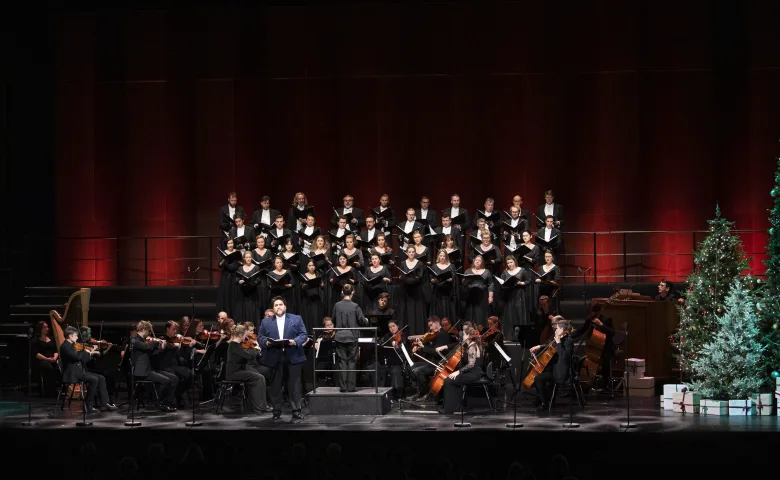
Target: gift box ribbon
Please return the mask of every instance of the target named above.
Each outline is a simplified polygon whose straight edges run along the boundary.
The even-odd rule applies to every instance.
[[[685,414],[686,412],[686,406],[694,406],[692,405],[686,405],[685,403],[685,399],[687,392],[688,391],[682,391],[683,395],[681,401],[679,402],[672,402],[676,405],[679,405],[681,413]]]

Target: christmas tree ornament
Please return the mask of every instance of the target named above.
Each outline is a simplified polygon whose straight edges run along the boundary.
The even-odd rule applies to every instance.
[[[780,377],[780,372],[779,372],[776,370],[771,372],[771,376],[772,378],[776,378]]]

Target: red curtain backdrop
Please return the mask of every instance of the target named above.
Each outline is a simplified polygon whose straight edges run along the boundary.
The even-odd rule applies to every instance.
[[[541,2],[436,2],[416,4],[358,5],[59,13],[51,18],[57,62],[56,226],[59,237],[136,237],[218,235],[218,210],[232,190],[249,213],[269,194],[274,207],[286,212],[296,191],[304,191],[325,224],[345,193],[353,194],[359,207],[375,206],[385,191],[398,214],[427,194],[437,211],[448,206],[450,193],[459,192],[463,206],[473,212],[491,195],[503,210],[518,192],[532,211],[543,201],[543,191],[552,188],[567,214],[567,231],[701,230],[714,215],[716,201],[738,229],[766,230],[780,121],[780,40],[775,20],[780,17],[780,3],[767,1],[717,8],[713,2]],[[187,278],[187,266],[214,266],[197,258],[215,253],[208,240],[60,239],[57,243],[57,279],[63,283],[107,285],[122,283],[176,284]],[[625,238],[628,253],[692,252],[691,234],[633,235]],[[691,256],[668,257],[630,256],[630,275],[683,275],[691,269]],[[593,266],[593,234],[567,235],[567,249],[585,254],[566,263]],[[623,253],[623,235],[596,235],[599,253]],[[622,256],[598,258],[599,276],[622,274]],[[744,234],[746,251],[763,252],[765,234]],[[203,268],[198,280],[208,281],[209,268]],[[752,266],[763,274],[758,254]]]

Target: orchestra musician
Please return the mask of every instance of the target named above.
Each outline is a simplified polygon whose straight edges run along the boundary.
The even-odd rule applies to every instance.
[[[453,414],[460,404],[462,397],[462,386],[472,383],[480,379],[482,375],[482,365],[483,349],[481,340],[476,328],[472,322],[466,322],[463,326],[463,339],[462,356],[457,370],[449,374],[448,378],[444,380],[444,384],[442,389],[443,395],[443,406],[438,409],[439,413],[446,414]]]
[[[105,377],[102,375],[86,371],[85,364],[89,362],[92,356],[100,355],[99,349],[87,346],[82,348],[76,346],[79,334],[77,329],[69,326],[64,331],[65,340],[60,347],[63,364],[62,382],[70,384],[81,382],[87,383],[87,395],[84,407],[88,413],[94,413],[98,410],[93,407],[97,395],[99,395],[100,411],[114,411],[118,408],[111,403],[108,394]]]
[[[654,301],[677,301],[682,304],[685,300],[677,297],[679,296],[673,290],[674,286],[672,282],[665,279],[659,283],[658,288],[658,292],[653,298]]]
[[[38,370],[41,376],[42,381],[40,387],[42,396],[48,398],[53,397],[56,393],[55,387],[60,375],[59,367],[57,362],[59,355],[54,341],[49,335],[50,328],[46,321],[39,321],[36,326],[31,348],[37,362]]]
[[[244,325],[238,325],[233,328],[228,344],[226,370],[226,379],[230,381],[239,381],[245,383],[247,392],[253,413],[257,415],[267,413],[271,411],[266,402],[266,378],[251,367],[260,350],[259,344],[255,343],[247,349],[242,345],[247,339],[248,333]]]
[[[338,387],[340,392],[355,392],[356,372],[347,370],[355,370],[357,361],[359,330],[337,330],[335,336],[337,354],[339,361]],[[333,318],[336,328],[354,328],[369,324],[358,304],[352,301],[354,287],[350,284],[345,284],[341,291],[342,299],[334,305]]]
[[[174,374],[162,371],[157,371],[152,368],[153,362],[152,355],[159,353],[160,349],[164,349],[166,345],[166,340],[152,337],[152,324],[147,321],[140,321],[137,325],[137,334],[132,340],[132,365],[135,380],[150,380],[159,386],[159,396],[162,400],[157,406],[162,412],[172,412],[177,410],[173,405],[175,392],[178,385],[178,377]]]
[[[442,359],[441,355],[446,355],[456,344],[448,333],[442,330],[440,317],[432,316],[427,320],[429,331],[426,335],[420,335],[409,338],[415,342],[412,348],[412,353],[416,353],[424,356],[433,362],[437,363]],[[433,365],[425,361],[414,362],[411,368],[410,377],[417,390],[417,394],[410,397],[409,400],[414,401],[422,401],[428,397],[431,378],[436,371]],[[423,342],[424,337],[431,340]]]
[[[449,318],[445,316],[446,317],[441,317],[441,327],[443,331],[449,334],[452,339],[452,343],[457,343],[460,338],[459,332],[456,327],[453,326]]]
[[[556,349],[556,353],[547,365],[542,373],[536,375],[534,382],[539,396],[535,403],[539,410],[543,410],[549,408],[549,384],[553,382],[557,384],[567,384],[570,378],[571,363],[574,346],[573,338],[568,333],[571,329],[571,322],[560,316],[554,317],[555,325],[554,337],[552,343]],[[536,345],[529,350],[534,355],[539,352],[545,346],[541,345]]]
[[[274,221],[279,214],[281,213],[277,210],[270,208],[270,196],[263,196],[261,200],[261,209],[255,210],[252,215],[250,223],[257,234],[263,234],[271,229]]]
[[[580,341],[589,331],[591,327],[605,335],[605,340],[599,368],[600,376],[598,383],[600,388],[604,388],[611,376],[611,362],[614,357],[614,353],[615,347],[613,341],[615,332],[612,318],[602,315],[603,304],[593,303],[590,312],[583,325],[572,333],[572,339],[576,342]]]
[[[315,341],[314,345],[315,351],[315,368],[318,370],[334,370],[337,361],[334,337],[335,339],[336,330],[322,330]],[[334,328],[334,324],[332,318],[327,316],[322,319],[322,327],[328,329]],[[330,386],[335,386],[334,379],[330,376],[330,372],[326,372],[324,384]],[[319,375],[318,376],[318,386],[320,386]]]
[[[553,226],[558,229],[562,229],[564,222],[564,210],[562,205],[554,203],[554,197],[552,189],[544,192],[545,202],[537,208],[536,215],[537,228],[541,228],[545,226],[545,220],[548,215],[553,216]]]
[[[390,373],[391,401],[397,401],[403,398],[404,380],[403,371],[403,367],[406,362],[401,347],[405,345],[408,339],[405,332],[401,331],[396,321],[390,320],[387,324],[387,332],[378,342],[382,346],[380,363],[377,368],[373,363],[366,368],[369,370],[376,370],[378,374],[378,386],[386,386],[385,382],[388,372]],[[368,371],[369,385],[374,386],[374,371]]]
[[[104,354],[114,349],[119,349],[119,346],[114,347],[112,344],[104,341],[99,342],[94,340],[91,333],[91,328],[82,326],[78,327],[79,335],[78,342],[86,347],[95,347],[96,355],[91,356],[89,361],[83,365],[88,373],[99,375],[104,377],[109,398],[109,403],[114,404],[113,400],[116,392],[116,382],[113,373],[115,371],[104,362],[98,363]]]
[[[490,316],[487,320],[487,327],[484,332],[479,336],[484,347],[486,356],[496,369],[505,361],[503,356],[499,352],[495,345],[502,347],[504,346],[504,335],[501,323],[497,316]]]
[[[173,321],[167,321],[164,338],[165,342],[165,346],[161,351],[157,357],[158,361],[158,368],[162,371],[175,375],[178,379],[178,384],[174,393],[177,408],[186,408],[183,398],[184,393],[188,392],[193,381],[191,369],[187,366],[189,362],[189,357],[185,358],[182,357],[182,337],[179,333],[179,325]],[[192,403],[196,399],[190,399]]]

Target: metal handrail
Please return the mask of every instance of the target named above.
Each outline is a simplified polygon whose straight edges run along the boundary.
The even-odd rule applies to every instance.
[[[375,393],[378,393],[378,327],[374,326],[375,327],[332,327],[328,328],[324,327],[316,327],[312,328],[312,332],[321,331],[348,330],[374,330],[374,369],[359,370],[345,369],[317,370],[315,362],[315,367],[313,370],[313,393],[316,393],[317,388],[317,372],[367,372],[374,371],[374,383]],[[356,339],[355,343],[359,343]]]

